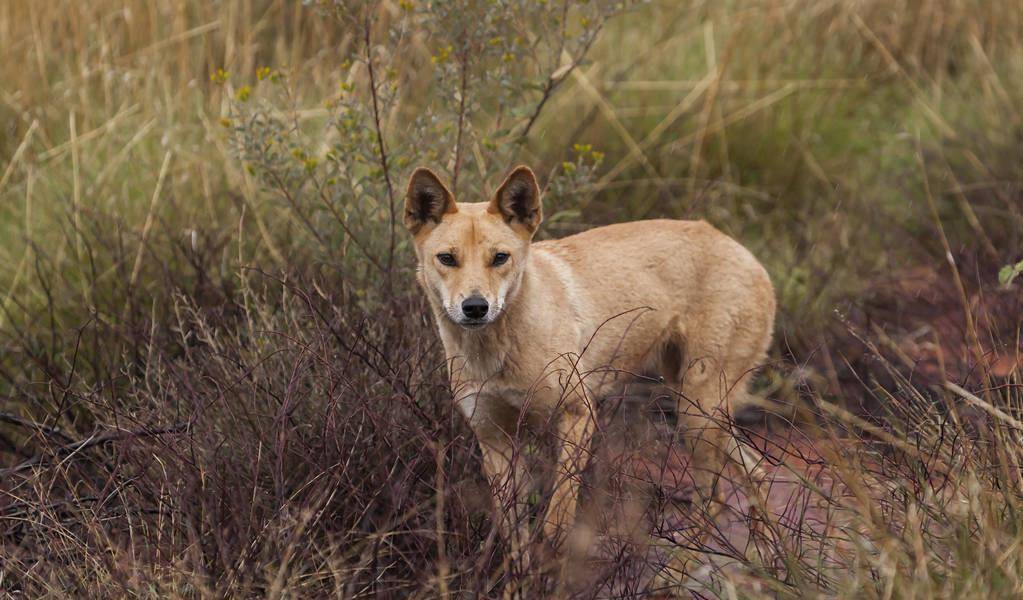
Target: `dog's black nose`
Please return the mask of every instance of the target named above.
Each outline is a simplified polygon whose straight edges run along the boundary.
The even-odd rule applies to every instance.
[[[485,298],[478,296],[472,296],[463,301],[462,306],[462,312],[467,318],[477,320],[483,318],[488,314],[489,306]]]

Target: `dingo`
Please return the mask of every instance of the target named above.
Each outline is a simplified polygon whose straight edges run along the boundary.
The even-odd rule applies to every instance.
[[[512,171],[489,202],[458,203],[434,173],[420,167],[411,176],[405,201],[404,222],[412,235],[418,260],[418,278],[432,307],[448,361],[455,399],[479,440],[486,475],[499,499],[513,479],[514,437],[519,414],[553,419],[559,438],[558,475],[543,524],[545,534],[553,543],[574,518],[579,474],[586,462],[595,414],[593,400],[602,396],[618,374],[655,372],[680,393],[679,421],[687,427],[703,429],[704,449],[720,460],[736,449],[726,426],[718,425],[723,414],[746,394],[749,376],[762,360],[771,339],[775,312],[774,290],[766,271],[744,247],[703,221],[650,220],[604,226],[562,239],[531,243],[542,218],[541,193],[533,172],[523,165]]]

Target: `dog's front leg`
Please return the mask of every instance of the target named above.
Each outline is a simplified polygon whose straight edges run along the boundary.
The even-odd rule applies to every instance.
[[[523,495],[520,488],[524,484],[520,475],[522,457],[517,455],[517,447],[504,431],[489,427],[477,429],[476,433],[482,454],[483,470],[491,489],[494,502],[496,522],[499,534],[511,544],[514,553],[524,544],[521,525],[526,513],[521,499]]]
[[[566,405],[557,422],[557,429],[560,445],[554,486],[544,522],[544,534],[548,541],[556,546],[559,542],[561,537],[571,526],[575,516],[582,473],[587,464],[590,454],[590,441],[595,427],[595,413],[589,400],[581,393]]]
[[[460,410],[466,418],[475,436],[481,452],[483,472],[489,485],[493,502],[495,533],[511,544],[516,553],[524,541],[520,525],[527,515],[522,502],[522,487],[525,483],[523,475],[523,460],[517,442],[519,416],[517,411],[494,395],[480,393],[480,386],[466,385],[457,401]]]

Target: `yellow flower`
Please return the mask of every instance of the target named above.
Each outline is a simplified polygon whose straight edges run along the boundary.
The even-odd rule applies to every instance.
[[[224,117],[219,120],[220,125],[225,128],[228,128],[232,126],[232,121],[228,118]]]
[[[258,81],[262,81],[270,76],[271,72],[270,68],[265,66],[257,69],[256,76]]]
[[[230,78],[230,73],[219,67],[211,76],[211,81],[217,84],[223,84]]]
[[[449,45],[445,47],[440,49],[437,54],[431,57],[431,61],[437,64],[445,62],[450,56],[453,50],[453,45]]]
[[[250,86],[245,85],[238,89],[236,93],[236,99],[241,102],[246,102],[250,98],[251,94],[251,90]]]

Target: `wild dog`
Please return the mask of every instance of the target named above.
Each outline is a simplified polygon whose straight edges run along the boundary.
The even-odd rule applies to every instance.
[[[532,242],[542,219],[541,192],[533,172],[522,165],[511,172],[488,202],[460,203],[433,172],[421,167],[411,175],[405,199],[404,222],[411,234],[418,261],[417,276],[432,309],[447,358],[455,401],[477,437],[487,478],[500,498],[514,478],[514,439],[520,413],[553,421],[558,439],[557,476],[543,523],[545,536],[554,541],[574,519],[580,471],[586,463],[595,422],[595,403],[621,373],[656,372],[679,393],[680,425],[698,432],[706,443],[696,445],[693,465],[719,464],[735,447],[722,417],[747,394],[750,375],[764,358],[771,339],[776,306],[772,284],[766,271],[748,250],[704,221],[648,220],[600,227],[561,239]]]

